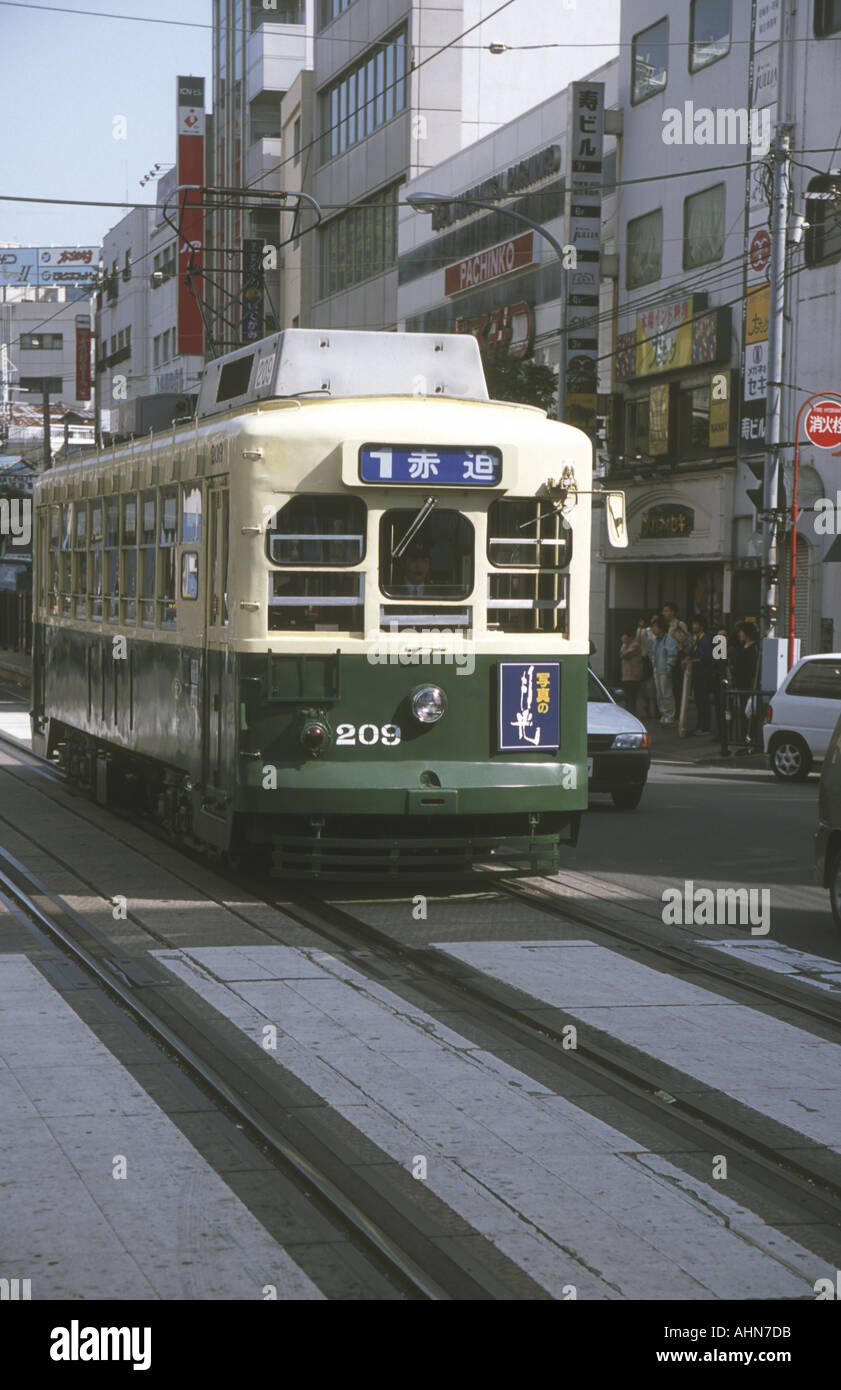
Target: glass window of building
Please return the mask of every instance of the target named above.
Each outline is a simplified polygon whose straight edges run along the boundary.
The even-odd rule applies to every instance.
[[[841,0],[814,0],[814,9],[813,28],[815,37],[822,38],[841,32]]]
[[[630,290],[660,279],[662,271],[663,215],[662,208],[628,221],[626,236],[626,288]]]
[[[807,265],[812,267],[831,263],[841,258],[841,180],[830,175],[821,175],[811,180],[808,185],[806,202],[808,222],[805,244],[805,260]]]
[[[668,62],[668,19],[664,18],[634,36],[632,43],[632,104],[637,104],[663,91],[667,84]]]
[[[325,298],[393,267],[397,261],[397,203],[402,183],[396,183],[378,192],[331,220],[319,232],[319,298]]]
[[[359,60],[322,93],[320,106],[322,127],[322,162],[334,158],[363,139],[375,129],[404,109],[406,104],[407,35],[405,26],[377,45],[375,50]]]
[[[724,251],[725,223],[725,185],[722,183],[696,194],[691,195],[684,200],[684,221],[683,266],[685,270],[720,260]]]
[[[679,404],[679,431],[681,455],[709,447],[710,387],[708,383],[702,386],[685,388],[680,391]]]
[[[690,15],[689,70],[694,73],[723,57],[729,52],[731,44],[731,0],[692,0]]]
[[[649,452],[649,396],[627,401],[625,411],[626,453],[633,459],[638,456]]]

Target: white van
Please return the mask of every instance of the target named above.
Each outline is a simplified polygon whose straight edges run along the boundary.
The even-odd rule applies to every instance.
[[[805,657],[793,666],[766,708],[764,730],[764,747],[769,756],[772,770],[783,781],[804,781],[813,765],[823,761],[833,731],[841,713],[841,653],[828,653]]]

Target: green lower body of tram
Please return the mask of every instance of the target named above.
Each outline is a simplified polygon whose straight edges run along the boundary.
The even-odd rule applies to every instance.
[[[366,655],[340,651],[306,654],[269,643],[269,650],[204,649],[129,636],[118,659],[113,635],[37,623],[34,638],[33,748],[46,756],[59,757],[71,779],[93,792],[102,803],[136,799],[176,838],[223,852],[255,851],[279,877],[339,877],[461,873],[493,856],[545,869],[556,865],[559,845],[576,843],[580,816],[587,806],[586,737],[587,655],[552,656],[558,667],[558,749],[523,744],[522,750],[500,751],[499,665],[514,658],[477,654],[471,675],[434,661],[372,665]],[[434,724],[421,724],[410,709],[412,692],[429,684],[445,691],[447,712]],[[537,660],[526,648],[519,661]]]

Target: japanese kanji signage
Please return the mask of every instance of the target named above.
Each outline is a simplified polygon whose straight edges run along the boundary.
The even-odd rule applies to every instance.
[[[76,379],[76,387],[75,398],[81,401],[90,400],[91,394],[91,318],[89,314],[75,316]]]
[[[691,508],[667,504],[650,507],[641,520],[640,538],[645,539],[682,537],[690,534],[694,528],[694,512]]]
[[[263,244],[262,239],[247,238],[243,240],[243,281],[241,329],[242,343],[258,341],[264,336],[264,308],[262,266]]]
[[[371,444],[360,449],[360,480],[369,483],[450,486],[495,486],[500,483],[502,471],[502,455],[498,448],[492,447],[477,449],[451,448],[382,444]]]
[[[198,299],[201,292],[203,260],[204,224],[200,189],[204,182],[204,77],[177,77],[177,180],[179,187],[187,186],[189,191],[179,194],[177,216],[180,220],[180,234],[177,250],[178,279],[177,304],[178,355],[202,355],[204,350],[203,324]],[[186,276],[190,267],[192,271],[189,284]]]
[[[576,249],[576,268],[561,272],[568,277],[566,289],[566,420],[592,435],[596,428],[596,398],[598,386],[598,336],[604,110],[604,84],[599,82],[575,82],[570,87],[567,147],[565,241]]]
[[[817,402],[811,407],[806,415],[804,426],[805,432],[811,443],[822,448],[841,448],[841,404],[835,401],[825,400]]]
[[[500,662],[499,667],[499,751],[547,750],[552,751],[559,749],[560,713],[560,673],[559,662]]]

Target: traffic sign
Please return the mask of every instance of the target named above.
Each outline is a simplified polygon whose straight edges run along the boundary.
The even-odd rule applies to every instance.
[[[822,400],[815,403],[807,413],[805,421],[805,434],[812,444],[822,448],[833,448],[841,446],[841,403],[831,400]]]

